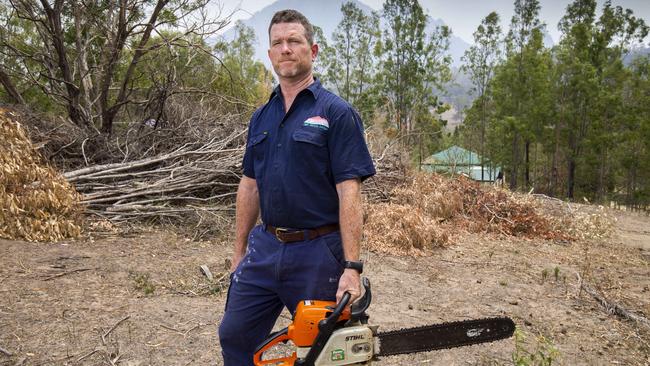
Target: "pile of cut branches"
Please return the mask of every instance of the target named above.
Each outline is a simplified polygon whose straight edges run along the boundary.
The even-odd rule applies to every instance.
[[[27,136],[19,121],[19,114],[0,108],[0,189],[0,237],[12,239],[23,239],[31,241],[54,241],[79,235],[81,231],[81,208],[79,204],[80,196],[66,180],[42,158]]]
[[[482,185],[463,176],[450,178],[435,174],[420,173],[411,177],[409,181],[394,188],[390,193],[390,203],[369,202],[366,206],[366,246],[371,250],[401,254],[415,255],[424,254],[426,249],[446,244],[451,234],[466,230],[477,233],[488,232],[511,236],[548,239],[571,240],[575,238],[556,225],[538,209],[536,200],[532,196],[514,193],[491,186]]]
[[[193,205],[203,206],[199,210],[231,210],[230,205],[240,178],[240,167],[244,149],[242,144],[244,132],[240,130],[232,133],[224,138],[214,138],[202,143],[188,143],[170,152],[157,156],[128,162],[90,166],[63,174],[68,181],[74,183],[78,191],[84,194],[83,202],[91,212],[115,221],[156,217],[169,217],[180,218],[182,214],[199,209]]]

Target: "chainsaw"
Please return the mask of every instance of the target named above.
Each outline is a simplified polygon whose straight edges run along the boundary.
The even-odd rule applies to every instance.
[[[254,357],[254,366],[274,365],[279,366],[310,366],[367,365],[383,356],[422,352],[490,342],[511,337],[515,329],[515,323],[508,317],[501,317],[451,322],[378,333],[378,325],[368,325],[369,317],[366,312],[372,298],[369,280],[364,277],[362,281],[365,291],[364,296],[350,307],[347,306],[351,296],[346,292],[339,303],[330,301],[306,300],[299,303],[289,326],[268,336],[264,342],[257,347]],[[277,346],[291,341],[294,345],[291,355],[284,354],[275,358],[271,354],[277,353]]]

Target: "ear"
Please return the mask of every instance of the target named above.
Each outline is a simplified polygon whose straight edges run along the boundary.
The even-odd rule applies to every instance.
[[[315,60],[317,56],[319,51],[319,47],[318,44],[314,43],[311,47],[311,51],[312,61],[316,61]]]

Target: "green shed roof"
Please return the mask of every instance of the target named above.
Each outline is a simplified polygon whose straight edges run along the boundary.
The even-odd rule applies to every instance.
[[[449,148],[432,155],[425,159],[422,163],[430,165],[479,165],[481,164],[479,156],[475,153],[457,146],[453,146]]]

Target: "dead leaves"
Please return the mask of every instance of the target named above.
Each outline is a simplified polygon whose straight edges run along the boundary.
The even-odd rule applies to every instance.
[[[6,110],[0,109],[0,165],[0,237],[11,239],[22,239],[30,241],[54,241],[69,237],[75,237],[81,234],[81,215],[80,196],[66,180],[45,162],[34,148],[18,121],[16,115]]]
[[[387,253],[407,255],[423,255],[425,250],[436,246],[445,245],[453,234],[464,231],[479,233],[492,233],[533,239],[538,238],[550,240],[572,240],[607,235],[613,226],[612,221],[602,212],[589,212],[573,211],[560,214],[556,211],[550,212],[543,209],[544,204],[531,195],[517,193],[491,186],[483,185],[461,176],[450,178],[435,174],[416,174],[410,182],[397,187],[390,193],[390,203],[366,203],[365,246],[374,251]]]

